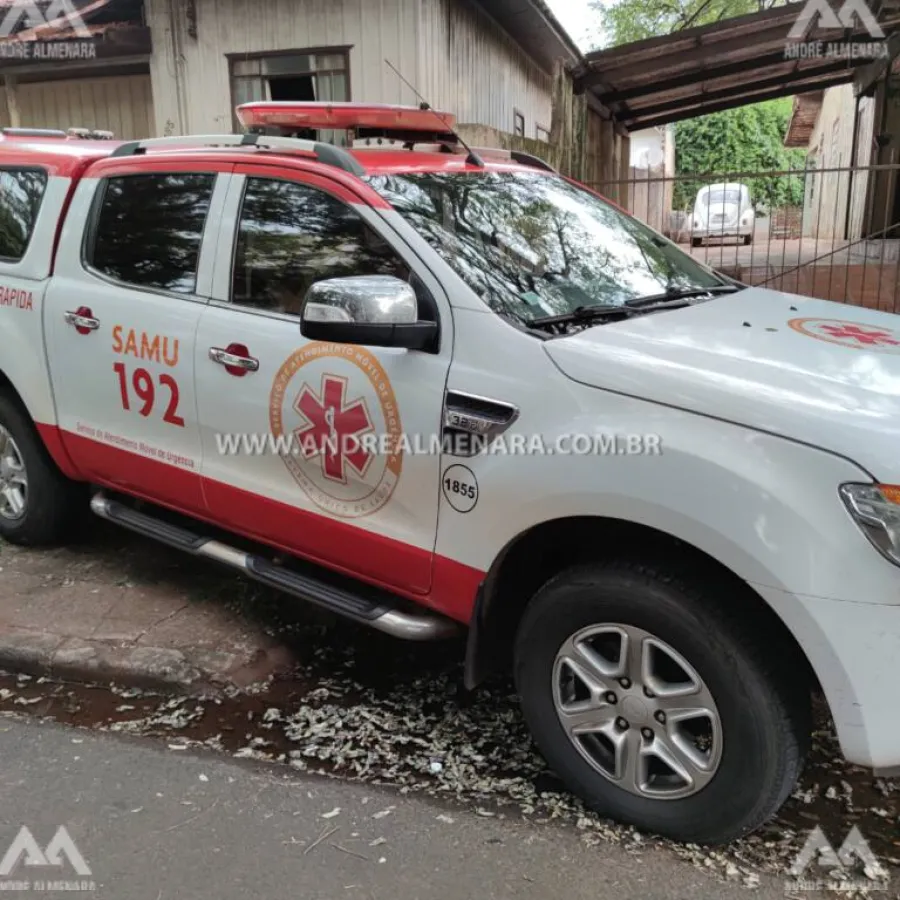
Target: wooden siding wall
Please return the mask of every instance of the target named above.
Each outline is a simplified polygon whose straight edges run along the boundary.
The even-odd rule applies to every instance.
[[[810,173],[807,179],[803,228],[805,236],[843,239],[847,212],[848,196],[851,191],[850,166],[854,164],[853,151],[853,129],[856,100],[851,83],[826,90],[820,112],[809,142]],[[869,172],[857,172],[853,177],[850,219],[850,238],[860,238],[863,228],[863,217],[869,185]],[[859,133],[855,166],[866,166],[870,164],[870,149],[872,143],[874,102],[868,98],[863,98],[860,103]],[[819,174],[812,174],[816,169],[843,169],[844,171]]]
[[[514,107],[525,115],[527,136],[534,137],[537,124],[549,129],[551,76],[537,67],[500,27],[469,0],[196,0],[196,37],[190,36],[184,5],[163,0],[146,0],[146,13],[155,49],[151,65],[157,133],[166,134],[232,131],[231,92],[227,54],[350,47],[350,92],[353,101],[416,104],[416,97],[383,62],[388,58],[434,106],[454,112],[460,122],[471,122],[512,131]]]
[[[536,138],[536,127],[550,130],[552,74],[542,70],[496,22],[469,0],[423,0],[421,33],[422,63],[420,79],[427,89],[420,88],[432,104],[455,113],[460,123],[485,126],[508,132],[514,131],[514,109],[525,117],[525,138]]]
[[[415,97],[384,64],[386,57],[413,82],[418,71],[417,30],[420,0],[221,0],[196,0],[196,39],[189,35],[183,4],[175,4],[175,22],[170,16],[169,0],[146,0],[146,12],[155,50],[151,66],[156,113],[156,127],[159,134],[231,132],[232,128],[232,99],[227,54],[299,50],[350,46],[350,98],[356,101],[415,104]]]
[[[19,127],[58,128],[81,127],[112,131],[118,139],[143,139],[153,135],[153,113],[150,78],[146,74],[98,78],[78,78],[43,82],[19,83],[14,87],[20,118]],[[0,105],[0,128],[10,125],[6,100],[4,96]]]
[[[473,146],[493,147],[530,153],[546,161],[563,174],[584,183],[624,207],[629,201],[629,186],[626,181],[629,175],[630,139],[588,106],[584,96],[574,96],[572,82],[561,63],[557,63],[553,81],[551,142],[519,137],[506,131],[485,126],[467,125],[460,126],[460,134]]]

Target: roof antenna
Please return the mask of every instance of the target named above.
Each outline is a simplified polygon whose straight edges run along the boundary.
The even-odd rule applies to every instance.
[[[428,103],[417,90],[389,60],[385,59],[385,62],[390,68],[400,79],[413,92],[420,102],[420,109],[430,111],[434,114],[443,125],[448,133],[452,134],[468,153],[467,162],[471,165],[481,168],[485,168],[485,163],[469,146],[457,132],[448,123],[445,118]]]

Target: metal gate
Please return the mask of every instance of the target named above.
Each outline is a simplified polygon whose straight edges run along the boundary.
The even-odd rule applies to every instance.
[[[646,170],[627,180],[592,184],[599,192],[625,198],[628,210],[708,265],[747,284],[761,285],[788,292],[900,313],[900,167],[895,154],[889,164],[859,167],[790,169],[781,171],[725,172],[668,177]],[[696,216],[695,201],[702,188],[747,185],[755,211],[749,244],[745,235],[730,237],[709,236],[702,214]]]

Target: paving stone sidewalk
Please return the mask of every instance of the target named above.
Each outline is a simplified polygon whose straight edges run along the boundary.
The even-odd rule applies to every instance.
[[[29,550],[0,542],[0,668],[92,682],[111,681],[145,687],[167,687],[193,691],[209,691],[231,686],[243,689],[262,682],[293,665],[292,653],[251,610],[260,589],[229,571],[169,549],[98,521],[90,526],[78,545],[64,549]]]

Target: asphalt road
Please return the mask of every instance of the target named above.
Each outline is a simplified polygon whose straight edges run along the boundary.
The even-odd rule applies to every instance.
[[[587,847],[571,826],[533,828],[528,823],[451,809],[394,791],[329,779],[313,778],[216,756],[195,756],[159,745],[11,717],[0,718],[0,855],[4,852],[25,824],[43,850],[60,825],[65,825],[91,871],[96,896],[132,900],[272,898],[290,896],[311,900],[346,898],[413,900],[486,900],[508,898],[543,900],[614,897],[618,900],[715,900],[784,898],[782,882],[765,878],[756,890],[721,883],[656,847],[637,854],[617,847]],[[76,879],[72,870],[19,865],[6,879]],[[36,896],[32,891],[6,894],[15,897]]]

